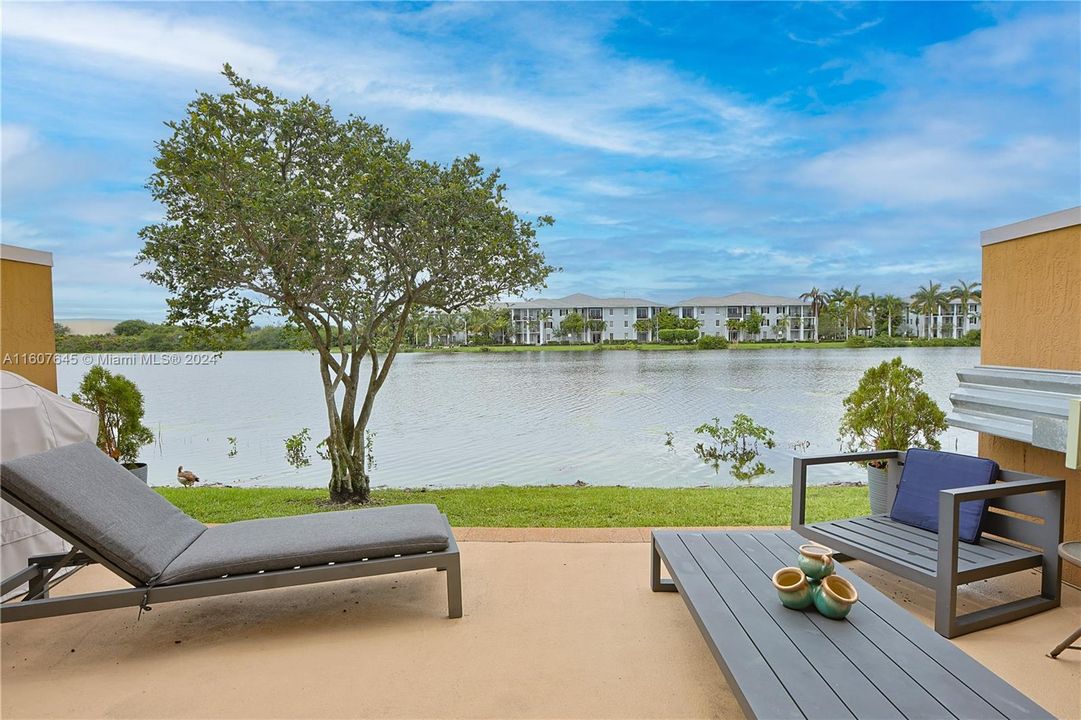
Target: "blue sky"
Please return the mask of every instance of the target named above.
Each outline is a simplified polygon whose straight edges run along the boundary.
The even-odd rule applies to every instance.
[[[524,215],[551,213],[558,221],[539,238],[551,262],[565,269],[550,279],[547,296],[579,291],[602,295],[642,295],[662,301],[742,290],[794,295],[810,287],[861,284],[866,291],[909,293],[921,282],[978,278],[980,230],[1081,203],[1081,4],[919,3],[548,4],[54,4],[4,3],[2,29],[2,241],[54,252],[56,317],[163,318],[165,292],[146,283],[132,262],[140,246],[136,232],[159,214],[143,188],[164,121],[179,117],[197,90],[223,90],[222,62],[289,96],[309,95],[387,126],[395,136],[412,140],[417,156],[444,161],[473,151],[504,173],[513,207]]]

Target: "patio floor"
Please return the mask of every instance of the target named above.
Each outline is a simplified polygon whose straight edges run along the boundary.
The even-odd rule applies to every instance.
[[[665,718],[742,717],[721,673],[678,594],[651,593],[648,588],[649,547],[639,531],[545,533],[545,543],[524,532],[508,532],[499,543],[495,530],[462,530],[465,618],[447,620],[444,576],[430,571],[160,605],[136,620],[137,610],[129,609],[5,625],[2,629],[2,698],[2,717],[312,717]],[[1061,718],[1081,718],[1081,651],[1067,651],[1056,661],[1044,654],[1081,622],[1081,591],[1066,586],[1063,608],[957,639],[957,645]],[[924,589],[858,563],[849,566],[929,624],[933,599]],[[978,583],[963,594],[965,610],[1015,593],[1020,582],[1028,593],[1038,579],[1026,572],[1012,579]],[[106,571],[92,566],[59,587],[71,592],[120,587]]]

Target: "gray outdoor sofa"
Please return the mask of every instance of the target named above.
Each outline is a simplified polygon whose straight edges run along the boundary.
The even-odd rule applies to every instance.
[[[449,617],[462,616],[460,561],[458,548],[447,520],[434,505],[417,504],[245,521],[208,527],[186,515],[89,442],[84,442],[5,462],[0,467],[0,495],[70,543],[72,551],[31,558],[27,567],[2,580],[2,596],[28,582],[28,593],[0,606],[0,621],[7,622],[125,607],[148,607],[157,603],[430,568],[447,571]],[[79,595],[49,597],[49,588],[64,578],[60,570],[99,562],[133,587]]]

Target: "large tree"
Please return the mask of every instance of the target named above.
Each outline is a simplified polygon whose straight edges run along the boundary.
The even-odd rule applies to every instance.
[[[308,333],[318,357],[329,428],[326,446],[332,465],[330,494],[333,501],[366,502],[370,496],[363,441],[376,396],[385,382],[415,309],[427,308],[450,312],[542,286],[550,271],[535,239],[536,228],[552,219],[523,220],[508,207],[498,172],[485,172],[474,155],[441,165],[412,158],[409,144],[392,139],[383,128],[354,116],[338,121],[329,106],[306,97],[291,101],[236,75],[228,65],[223,70],[232,90],[219,95],[200,93],[180,120],[166,123],[171,135],[159,143],[149,190],[164,208],[164,220],[140,231],[145,244],[139,259],[154,265],[144,276],[169,290],[169,319],[172,323],[221,331],[245,328],[256,314],[279,313]]]

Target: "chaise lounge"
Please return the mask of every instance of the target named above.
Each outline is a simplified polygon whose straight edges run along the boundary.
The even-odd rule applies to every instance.
[[[0,606],[0,621],[9,622],[125,607],[148,607],[158,603],[431,568],[447,572],[449,617],[462,617],[460,555],[448,521],[434,505],[417,504],[245,521],[209,527],[187,516],[90,443],[83,442],[8,461],[0,467],[0,495],[71,544],[71,552],[31,558],[27,567],[2,580],[1,596],[27,583],[28,593]],[[118,590],[50,598],[49,589],[68,576],[60,570],[99,563],[133,586]]]

